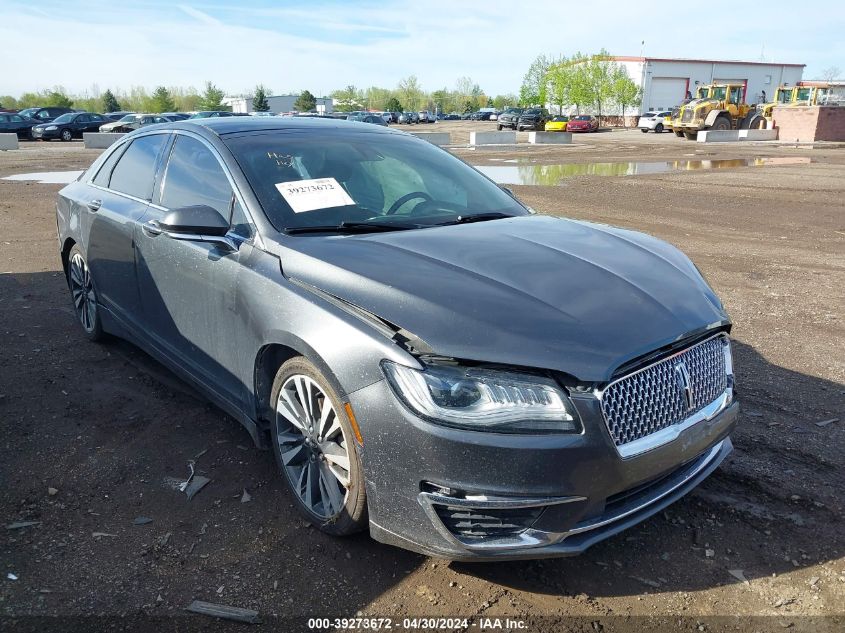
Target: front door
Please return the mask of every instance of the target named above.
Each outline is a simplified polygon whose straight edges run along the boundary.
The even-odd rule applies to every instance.
[[[234,250],[213,242],[176,239],[148,230],[147,222],[163,219],[168,210],[187,206],[206,205],[218,210],[230,223],[235,196],[226,172],[211,148],[197,138],[184,134],[177,134],[164,174],[160,202],[150,207],[145,216],[135,224],[136,256],[145,330],[164,353],[220,395],[236,405],[243,400],[245,387],[239,376],[239,348],[235,343],[242,332],[237,311],[237,283],[244,238],[235,227],[231,232],[232,241],[238,247]]]

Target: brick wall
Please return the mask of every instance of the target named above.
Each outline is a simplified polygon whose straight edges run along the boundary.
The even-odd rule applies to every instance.
[[[809,142],[821,140],[826,141],[845,141],[845,107],[825,106],[818,106],[810,107],[803,106],[799,107],[775,107],[773,113],[774,126],[779,130],[778,136],[779,140],[786,141]]]

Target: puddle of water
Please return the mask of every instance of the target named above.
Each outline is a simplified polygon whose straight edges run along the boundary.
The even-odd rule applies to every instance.
[[[4,177],[3,180],[20,181],[36,181],[40,184],[68,184],[75,181],[83,172],[81,169],[77,171],[41,172],[20,174]]]
[[[476,168],[499,184],[542,185],[558,185],[566,178],[583,175],[612,176],[624,176],[657,174],[673,172],[736,168],[750,166],[794,165],[809,164],[812,160],[808,157],[771,157],[767,158],[717,160],[685,160],[658,162],[607,162],[574,164],[544,165],[525,164],[513,166],[509,165],[476,166]]]

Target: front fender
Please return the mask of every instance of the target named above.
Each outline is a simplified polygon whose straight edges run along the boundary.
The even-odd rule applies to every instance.
[[[709,112],[704,122],[705,126],[712,126],[715,122],[719,115],[727,111],[713,108],[714,109]]]

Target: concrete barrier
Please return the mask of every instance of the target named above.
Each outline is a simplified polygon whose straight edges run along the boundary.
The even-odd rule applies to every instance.
[[[412,132],[413,135],[423,140],[425,140],[433,144],[440,146],[451,144],[451,134],[447,132]]]
[[[528,132],[528,142],[531,144],[571,144],[572,140],[572,133],[566,132]]]
[[[86,149],[104,149],[109,147],[120,138],[126,134],[124,133],[83,133],[84,145]]]
[[[491,132],[470,132],[469,143],[474,146],[481,145],[516,144],[516,131],[493,131]]]
[[[760,130],[758,129],[747,129],[743,130],[710,130],[700,131],[697,136],[697,142],[725,142],[748,141],[764,141],[777,140],[778,136],[778,129],[772,129]]]
[[[0,136],[0,150],[4,151],[7,150],[17,150],[19,147],[17,134],[11,133],[2,133]]]

